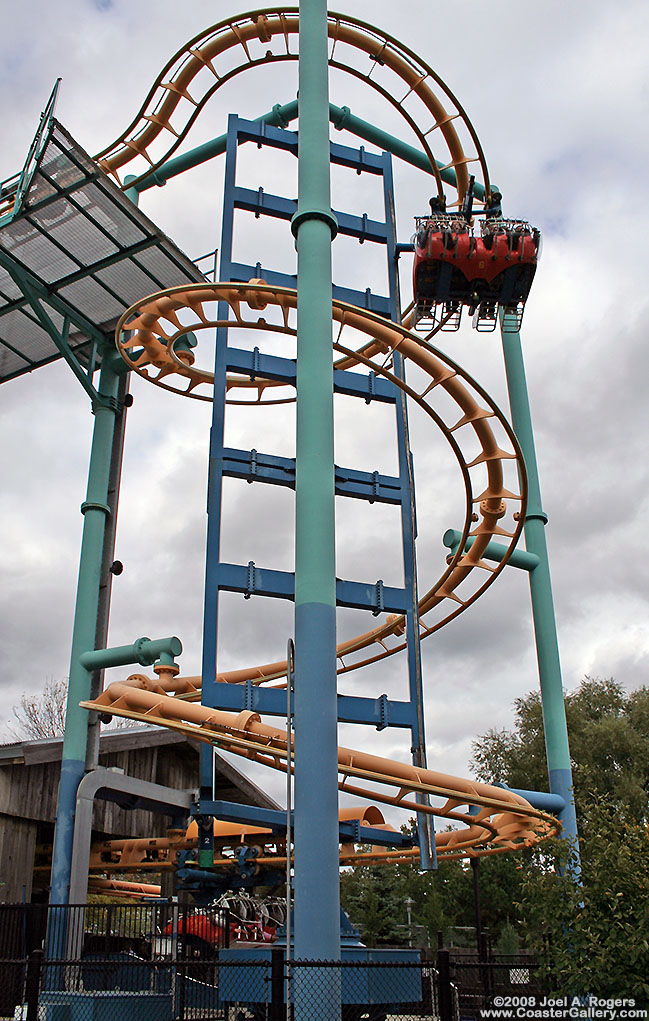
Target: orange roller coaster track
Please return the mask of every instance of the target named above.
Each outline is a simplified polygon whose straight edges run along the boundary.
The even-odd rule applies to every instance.
[[[298,8],[266,8],[225,20],[194,37],[167,62],[128,129],[95,157],[102,167],[122,184],[119,173],[128,167],[136,176],[127,183],[130,188],[159,167],[177,150],[207,102],[217,91],[243,71],[277,62],[297,61]],[[459,205],[469,185],[469,168],[483,179],[486,203],[492,194],[486,162],[477,134],[458,100],[432,68],[407,47],[379,29],[361,21],[332,12],[328,15],[329,67],[348,73],[372,87],[408,122],[430,163],[440,197],[443,193],[440,171],[428,141],[434,133],[448,149],[448,160],[442,169],[455,171]],[[365,58],[368,62],[359,67],[358,60]]]
[[[420,337],[375,314],[335,300],[332,314],[337,330],[332,349],[351,363],[360,364],[399,387],[444,434],[460,466],[465,492],[465,510],[462,541],[440,577],[419,600],[421,637],[429,636],[469,606],[497,577],[518,542],[525,516],[526,492],[524,461],[514,435],[504,415],[481,387],[455,363]],[[204,399],[211,400],[213,373],[195,366],[193,352],[175,349],[183,336],[220,326],[295,336],[296,291],[251,282],[246,284],[224,283],[172,289],[150,296],[129,309],[120,319],[116,331],[117,346],[126,363],[144,378],[174,392],[195,397],[202,387]],[[405,648],[405,616],[393,614],[376,628],[338,645],[339,673],[344,673],[387,657]],[[286,675],[285,660],[220,674],[217,681],[265,683]],[[391,357],[396,350],[417,370],[417,384],[407,385],[390,371]],[[488,544],[495,536],[506,545],[507,554],[497,566],[482,559]],[[199,700],[200,678],[187,678],[186,700]],[[216,304],[226,302],[232,318],[221,320],[217,318]],[[251,384],[237,375],[228,379],[229,391]],[[462,552],[469,536],[474,540],[468,552]],[[365,342],[358,351],[351,349],[359,339]],[[477,571],[479,577],[473,583],[469,576]],[[264,379],[252,384],[264,389]]]
[[[435,835],[439,857],[479,856],[528,847],[558,832],[559,825],[553,817],[533,807],[523,798],[512,791],[414,766],[367,753],[338,747],[339,787],[341,791],[413,812],[425,812],[463,825],[464,829],[453,829]],[[114,682],[96,700],[80,703],[84,708],[164,726],[272,768],[287,771],[287,731],[262,723],[257,713],[245,711],[237,715],[188,702],[169,693],[175,683],[181,693],[184,686],[181,678],[169,679],[165,684],[137,675],[124,682]],[[378,852],[375,848],[368,859],[412,860],[414,852]],[[443,804],[422,804],[414,799],[423,793]],[[476,815],[468,812],[468,805],[478,809]]]
[[[365,370],[392,383],[443,432],[459,465],[464,489],[464,524],[458,548],[419,601],[421,637],[432,634],[470,605],[500,573],[517,544],[526,514],[526,477],[523,456],[508,421],[484,390],[450,359],[424,339],[368,311],[334,301],[334,368]],[[298,59],[298,10],[267,8],[222,21],[194,38],[168,61],[128,129],[95,158],[124,187],[134,187],[176,153],[209,98],[244,70]],[[221,328],[284,335],[289,349],[296,334],[296,292],[258,281],[245,284],[221,283],[168,289],[141,300],[123,315],[116,329],[117,347],[129,368],[164,389],[205,402],[213,400],[213,373],[199,365],[190,335]],[[436,835],[438,856],[445,858],[491,854],[532,845],[558,832],[559,822],[511,791],[339,746],[337,763],[340,790],[414,813],[433,814],[459,826]],[[492,199],[489,175],[481,144],[464,110],[438,75],[406,46],[368,24],[346,16],[328,14],[329,66],[368,84],[405,119],[429,161],[442,199],[442,172],[453,171],[458,198],[448,205],[461,205],[469,188],[469,172],[481,179],[485,206]],[[202,678],[178,676],[176,667],[157,664],[155,680],[138,673],[110,686],[95,700],[81,703],[85,708],[165,726],[272,768],[292,772],[292,739],[251,712],[233,714],[199,705]],[[373,629],[337,645],[340,674],[370,664],[406,648],[406,618],[392,613]],[[294,401],[293,384],[257,375],[229,374],[226,385],[228,403],[275,404]],[[283,685],[288,663],[281,661],[218,674],[218,682]],[[417,860],[417,849],[359,851],[347,844],[341,851],[341,863]],[[259,843],[260,861],[286,861],[286,845],[259,829],[247,827],[249,840]],[[171,851],[195,840],[191,833],[156,839],[157,866],[171,867]],[[123,868],[142,866],[139,842],[131,846],[105,848]],[[495,536],[504,544],[504,554],[497,566],[484,561],[487,546]],[[393,372],[393,354],[398,351],[411,368],[408,385]],[[443,167],[433,156],[431,137],[449,152]],[[226,869],[231,863],[221,840],[213,863]],[[227,305],[228,315],[219,317],[219,303]],[[106,868],[106,862],[95,861],[94,869]]]
[[[334,352],[396,383],[446,435],[460,466],[465,488],[466,511],[462,543],[442,575],[421,599],[422,634],[431,634],[473,601],[503,568],[487,565],[482,558],[487,545],[494,535],[508,539],[508,555],[514,548],[520,532],[525,506],[524,466],[518,445],[503,415],[488,397],[459,367],[422,339],[372,313],[334,301]],[[338,751],[339,786],[342,791],[414,812],[426,811],[464,826],[437,835],[437,848],[441,857],[489,854],[531,845],[558,831],[558,822],[513,792],[341,747]],[[193,353],[177,343],[189,333],[220,327],[295,335],[296,292],[257,281],[246,284],[223,283],[171,289],[151,296],[126,311],[116,330],[117,346],[126,362],[144,377],[168,389],[191,395],[202,386],[211,395],[213,375],[195,366]],[[235,715],[198,705],[200,679],[175,677],[176,668],[158,665],[156,680],[134,674],[124,683],[111,684],[96,701],[82,703],[83,707],[170,727],[260,763],[286,771],[289,752],[286,731],[263,724],[254,712]],[[338,647],[341,672],[375,661],[404,648],[405,618],[392,614],[381,626]],[[234,683],[249,679],[259,684],[276,681],[286,674],[286,663],[275,663],[220,675],[217,679]],[[390,371],[392,354],[398,350],[416,370],[417,386],[407,386]],[[411,860],[414,852],[372,850],[369,860]],[[483,577],[469,594],[457,594],[476,567]],[[228,318],[219,320],[217,309],[222,302],[228,306]],[[468,553],[461,552],[469,534],[475,539]],[[352,662],[344,659],[365,650],[371,652]],[[436,804],[422,805],[417,795],[435,799]],[[352,348],[359,337],[367,343],[359,351]],[[431,612],[441,607],[441,616],[431,621]],[[228,385],[235,390],[241,381],[233,377]],[[443,410],[436,405],[436,397],[443,395]],[[509,531],[500,522],[510,515]]]

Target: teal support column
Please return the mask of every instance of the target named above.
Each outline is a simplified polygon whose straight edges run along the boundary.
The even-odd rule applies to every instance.
[[[338,830],[335,545],[331,242],[337,226],[331,211],[327,47],[327,14],[325,0],[302,0],[300,7],[299,52],[299,115],[298,210],[292,222],[298,257],[297,312],[297,412],[295,570],[295,787],[295,873],[294,946],[296,959],[338,961],[340,954],[339,858]],[[339,993],[323,975],[324,988],[317,993],[328,1001],[323,1016],[339,1016]],[[296,986],[296,1018],[310,1017],[306,1000],[301,1006]],[[312,985],[310,1009],[314,1010]]]
[[[108,490],[113,437],[117,408],[117,394],[121,359],[110,351],[104,355],[99,386],[100,400],[93,403],[93,412],[95,417],[86,498],[81,508],[84,517],[71,655],[68,695],[53,856],[50,904],[66,904],[68,899],[77,788],[84,774],[88,728],[88,711],[79,707],[79,702],[90,697],[92,672],[81,664],[81,655],[94,648],[97,618],[104,536],[108,507]]]
[[[540,486],[520,336],[519,332],[508,332],[502,329],[502,338],[505,366],[513,427],[524,455],[528,481],[528,504],[525,525],[526,550],[537,557],[539,561],[529,573],[535,637],[542,702],[544,731],[550,791],[565,800],[565,807],[559,814],[564,836],[573,842],[576,863],[579,868],[578,835],[560,661],[547,548],[544,528],[548,519],[542,508]]]

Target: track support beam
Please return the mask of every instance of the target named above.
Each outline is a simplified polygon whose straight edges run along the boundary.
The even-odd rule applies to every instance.
[[[557,634],[548,555],[544,528],[548,518],[543,510],[531,415],[521,343],[520,333],[503,329],[504,321],[501,317],[502,344],[513,426],[524,455],[528,481],[528,503],[525,524],[525,539],[528,554],[536,556],[539,562],[529,574],[535,637],[541,693],[545,741],[550,791],[564,800],[565,806],[558,815],[563,827],[562,835],[572,843],[573,860],[578,872],[580,868],[578,836],[573,784]]]
[[[113,438],[117,408],[118,373],[113,367],[113,360],[106,358],[102,367],[99,386],[100,399],[93,407],[95,418],[86,499],[82,506],[83,529],[72,645],[67,706],[53,856],[50,904],[68,904],[77,789],[84,775],[87,748],[88,714],[78,703],[91,697],[92,672],[81,664],[81,654],[93,649],[95,640],[104,537],[108,507],[108,491]]]
[[[294,946],[296,959],[332,961],[340,959],[337,739],[336,608],[332,328],[332,276],[331,241],[337,225],[331,211],[328,102],[327,15],[325,0],[301,0],[299,22],[299,106],[298,211],[291,223],[297,246],[297,399],[295,570],[295,871]],[[324,978],[321,994],[324,1013],[331,1017],[340,1016],[339,975],[334,970]],[[311,1017],[312,1004],[295,988],[295,1021]]]

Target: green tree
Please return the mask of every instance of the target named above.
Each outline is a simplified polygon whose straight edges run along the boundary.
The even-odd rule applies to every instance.
[[[517,904],[522,894],[525,867],[530,855],[526,852],[520,853],[505,853],[480,857],[478,868],[478,884],[482,927],[493,945],[497,942],[506,926],[519,921],[519,912]],[[452,925],[467,927],[476,926],[474,887],[472,868],[468,861],[446,863],[442,861],[435,882],[441,881],[442,903],[447,917],[453,917]],[[475,946],[475,938],[470,943]],[[456,868],[448,870],[454,864]]]
[[[649,780],[649,689],[645,686],[630,694],[615,680],[586,679],[565,697],[580,838],[581,876],[578,882],[568,844],[558,838],[518,857],[520,872],[513,898],[526,943],[540,954],[547,991],[558,994],[592,994],[601,997],[635,997],[639,1007],[649,1004],[649,841],[647,828]],[[541,702],[536,691],[515,702],[515,729],[487,732],[474,743],[473,765],[479,777],[487,782],[502,781],[514,787],[547,790]]]
[[[525,873],[520,906],[527,945],[538,953],[542,963],[541,976],[550,992],[562,995],[590,994],[601,998],[634,997],[637,1007],[649,1007],[649,838],[645,824],[626,815],[608,801],[594,801],[581,813],[580,821],[581,883],[575,882],[565,843],[557,839],[535,851],[531,867]],[[568,868],[567,877],[561,878],[556,871]]]
[[[398,893],[399,879],[394,869],[384,865],[365,865],[341,874],[341,902],[352,923],[358,926],[362,941],[370,947],[402,942],[398,926],[402,909]]]
[[[358,926],[363,940],[368,946],[408,943],[406,898],[413,900],[411,915],[414,944],[436,946],[439,932],[448,941],[450,928],[472,928],[476,925],[472,870],[465,860],[441,860],[437,871],[421,872],[414,866],[385,864],[359,867],[341,875],[341,902],[350,919]],[[484,927],[494,942],[498,940],[504,927],[519,916],[515,903],[522,895],[523,874],[520,856],[503,854],[482,859],[480,863],[480,898]],[[470,936],[467,943],[475,946],[475,936]]]
[[[649,840],[647,836],[647,792],[649,788],[649,689],[644,687],[628,695],[617,681],[586,678],[566,699],[580,833],[582,869],[582,885],[559,878],[556,869],[570,872],[565,840],[547,841],[534,850],[483,857],[478,868],[482,923],[494,944],[513,946],[517,935],[542,956],[547,992],[592,993],[601,997],[631,995],[644,1004],[649,996]],[[468,861],[441,861],[437,872],[421,873],[411,866],[376,866],[353,870],[343,878],[343,905],[370,945],[407,941],[405,898],[412,897],[412,926],[424,926],[434,947],[439,929],[446,934],[450,926],[475,926],[472,873]],[[525,789],[548,790],[540,697],[535,692],[516,701],[514,730],[489,731],[474,743],[474,767],[482,781],[501,781]]]
[[[437,872],[421,872],[415,867],[408,865],[396,866],[399,883],[401,913],[400,922],[407,923],[406,899],[410,898],[413,902],[411,909],[412,931],[413,944],[437,946],[438,931],[445,932],[451,924],[455,924],[455,909],[452,903],[449,911],[449,899],[446,895],[448,887],[448,881],[458,868],[459,863],[450,862]],[[406,925],[403,931],[407,940],[409,936]]]
[[[567,694],[565,700],[577,809],[579,814],[595,798],[608,798],[615,805],[624,805],[636,819],[647,819],[647,804],[649,792],[649,688],[643,687],[630,694],[626,693],[622,685],[612,679],[603,680],[586,677],[575,691]],[[478,778],[487,782],[504,782],[514,787],[541,790],[547,789],[547,771],[543,733],[541,699],[536,691],[514,702],[515,725],[513,730],[491,730],[474,742],[472,765]]]

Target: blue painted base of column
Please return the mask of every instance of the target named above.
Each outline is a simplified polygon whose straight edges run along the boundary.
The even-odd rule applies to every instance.
[[[559,795],[564,799],[566,807],[557,815],[563,827],[562,834],[571,844],[572,852],[572,865],[574,877],[578,879],[581,873],[579,851],[578,835],[572,775],[570,769],[554,769],[549,771],[549,781],[551,793]]]
[[[67,903],[69,887],[77,790],[85,772],[85,762],[80,760],[70,759],[62,761],[52,865],[50,904],[58,904]]]
[[[73,759],[62,761],[52,862],[50,897],[49,901],[50,905],[64,905],[68,904],[77,791],[85,772],[85,762]],[[66,910],[62,908],[58,911],[49,913],[46,941],[48,959],[55,960],[65,958],[66,954],[68,924]],[[64,976],[61,968],[53,968],[48,971],[46,982],[47,989],[64,989]]]
[[[295,832],[295,958],[306,960],[338,960],[340,951],[339,869],[336,668],[336,612],[334,606],[318,603],[296,605],[295,616]]]

